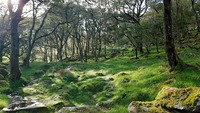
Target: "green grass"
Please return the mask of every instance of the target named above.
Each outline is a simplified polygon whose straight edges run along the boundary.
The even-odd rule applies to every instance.
[[[21,91],[22,95],[27,96],[33,95],[41,98],[45,98],[49,97],[53,95],[61,95],[63,100],[67,105],[65,106],[84,105],[94,105],[99,102],[102,102],[111,99],[114,101],[112,103],[108,103],[106,109],[105,106],[101,108],[103,112],[114,113],[127,113],[127,108],[130,102],[135,101],[150,101],[154,100],[158,92],[165,86],[182,88],[187,87],[200,86],[200,72],[197,68],[191,67],[185,69],[180,71],[169,73],[168,63],[164,51],[162,51],[158,54],[153,49],[148,57],[142,56],[138,59],[134,59],[133,54],[129,53],[129,56],[120,56],[104,61],[95,62],[90,60],[86,63],[78,62],[67,62],[52,63],[32,62],[29,69],[23,68],[21,69],[22,73],[22,80],[11,85],[10,88],[13,90],[18,87],[22,87],[22,82],[27,83],[34,79],[39,78],[39,80],[28,88],[22,88]],[[193,65],[200,64],[200,56],[196,50],[186,49],[178,50],[180,58],[187,63]],[[71,66],[71,70],[66,70]]]
[[[8,105],[9,101],[8,97],[6,97],[8,96],[4,94],[0,94],[0,109],[1,109],[7,105]]]

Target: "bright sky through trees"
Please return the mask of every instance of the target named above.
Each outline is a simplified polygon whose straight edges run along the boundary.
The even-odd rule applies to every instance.
[[[1,3],[7,4],[7,0],[0,0],[0,4]],[[18,0],[11,0],[12,2],[16,4],[17,2],[18,4]]]

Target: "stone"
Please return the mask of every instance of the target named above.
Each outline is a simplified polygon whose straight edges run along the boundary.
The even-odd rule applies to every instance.
[[[189,113],[200,113],[200,87],[184,88],[165,87],[157,94],[156,98],[154,101],[148,102],[135,101],[130,104],[128,108],[129,113],[145,113],[145,112],[150,113]],[[137,109],[137,112],[136,111]]]
[[[137,109],[132,103],[130,104],[129,104],[128,108],[128,112],[131,113],[138,113],[137,110]]]
[[[200,112],[200,97],[199,97],[196,105],[194,109],[195,112]]]
[[[66,113],[70,112],[81,113],[90,109],[94,107],[90,106],[83,106],[81,107],[74,106],[70,107],[64,107],[57,112],[60,113]]]
[[[108,107],[115,101],[111,99],[107,99],[109,100],[103,101],[96,103],[96,107],[100,107],[98,106],[103,107]]]
[[[13,96],[9,95],[9,99],[10,97],[12,101],[11,102],[7,107],[3,108],[3,111],[8,112],[13,112],[23,110],[37,109],[40,108],[45,108],[47,107],[43,104],[39,102],[35,101],[33,101],[29,100],[17,95]]]
[[[8,107],[4,108],[3,109],[4,112],[11,112],[23,110],[37,109],[40,108],[45,108],[47,107],[43,104],[38,102],[28,102],[22,101],[20,102],[19,100],[18,102],[10,104],[9,105]]]

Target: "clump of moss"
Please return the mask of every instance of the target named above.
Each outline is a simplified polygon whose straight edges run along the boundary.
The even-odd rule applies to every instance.
[[[101,78],[92,78],[94,79],[89,79],[80,83],[79,82],[80,88],[80,90],[83,90],[88,91],[94,93],[102,91],[105,85],[107,84],[105,80]]]
[[[184,107],[194,108],[198,99],[200,96],[200,88],[194,87],[192,88],[164,88],[159,92],[156,98],[157,104],[158,105],[164,106],[170,108],[172,108],[176,106],[177,105]]]
[[[0,80],[0,87],[5,87],[9,86],[9,83],[8,82],[4,80]]]
[[[188,106],[186,107],[192,108],[197,104],[195,103],[199,100],[197,99],[200,98],[200,88],[198,87],[192,87],[194,88],[190,88],[191,92],[187,97],[184,101],[183,99],[183,104],[182,102],[183,106]]]

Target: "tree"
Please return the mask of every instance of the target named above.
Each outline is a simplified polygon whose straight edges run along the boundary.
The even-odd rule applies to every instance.
[[[10,61],[10,70],[11,80],[15,81],[19,79],[20,79],[21,73],[19,69],[19,39],[18,26],[20,22],[23,18],[22,17],[22,12],[24,7],[29,0],[19,0],[19,1],[16,11],[14,11],[13,5],[11,1],[12,0],[8,0],[8,7],[10,15],[11,21],[11,53],[10,58],[11,56]]]
[[[146,14],[148,7],[148,0],[119,0],[115,1],[113,6],[115,6],[117,11],[114,16],[116,20],[123,22],[125,22],[135,24],[139,26],[141,25],[141,18]],[[139,51],[141,52],[139,53],[144,53],[143,48],[143,42],[141,41],[137,43]],[[142,41],[142,37],[140,37],[141,39]]]
[[[199,16],[200,12],[199,11],[199,7],[200,1],[198,0],[191,0],[192,5],[192,9],[195,14],[196,23],[197,27],[197,31],[200,32],[200,20]]]
[[[174,71],[179,64],[181,66],[182,64],[180,59],[177,55],[175,49],[174,41],[172,33],[172,22],[171,9],[172,3],[171,5],[171,0],[163,0],[164,6],[164,21],[165,25],[164,23],[165,27],[165,50],[167,55],[169,66],[171,67],[170,71]]]

